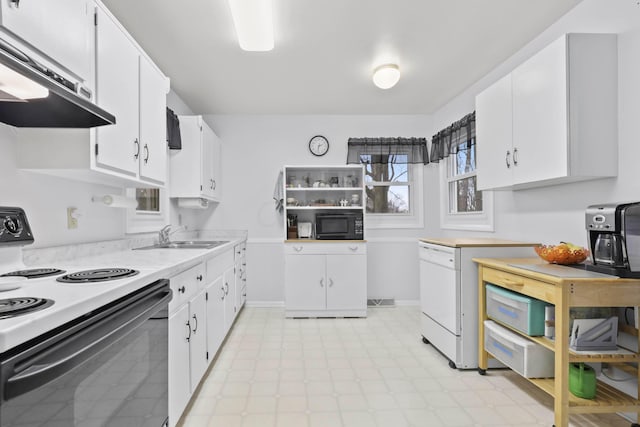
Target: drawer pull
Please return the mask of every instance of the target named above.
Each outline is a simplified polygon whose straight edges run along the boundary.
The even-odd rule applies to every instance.
[[[296,252],[300,252],[304,249],[303,248],[302,246],[295,247],[295,246],[293,247]]]
[[[516,318],[518,317],[516,312],[509,310],[501,306],[498,307],[499,312],[508,316],[515,319]]]
[[[496,341],[493,341],[492,345],[499,350],[506,354],[510,357],[513,357],[513,352],[501,344]]]
[[[514,286],[524,286],[524,283],[520,281],[517,281],[505,278],[502,278],[503,283],[507,285]]]

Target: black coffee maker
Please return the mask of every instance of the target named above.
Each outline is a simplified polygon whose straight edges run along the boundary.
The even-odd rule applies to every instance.
[[[627,203],[604,204],[589,206],[586,211],[586,227],[588,235],[589,248],[591,252],[592,264],[587,264],[585,269],[622,277],[640,277],[640,202]]]

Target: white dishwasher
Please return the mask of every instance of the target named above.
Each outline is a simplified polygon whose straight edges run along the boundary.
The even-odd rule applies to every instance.
[[[453,368],[466,369],[476,369],[478,365],[478,279],[477,266],[471,258],[514,258],[531,257],[535,254],[532,247],[536,244],[493,239],[475,239],[425,239],[419,242],[421,322],[421,331],[424,342],[431,344],[449,359],[449,366]],[[491,360],[490,367],[502,366],[496,361]]]

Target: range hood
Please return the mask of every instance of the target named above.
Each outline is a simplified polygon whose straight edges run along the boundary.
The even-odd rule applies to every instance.
[[[88,128],[106,125],[115,124],[115,117],[111,114],[97,106],[89,100],[91,93],[76,82],[72,82],[51,69],[35,61],[23,52],[0,39],[0,122],[19,127],[58,128]],[[32,97],[28,95],[17,94],[10,86],[17,80],[36,89],[36,94]]]

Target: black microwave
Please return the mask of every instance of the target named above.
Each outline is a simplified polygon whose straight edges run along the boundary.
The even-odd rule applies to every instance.
[[[348,212],[340,213],[318,213],[315,217],[315,229],[316,239],[335,240],[363,240],[363,218],[362,213]]]

